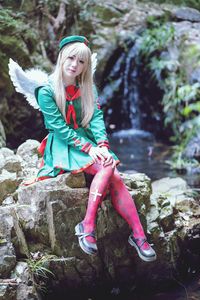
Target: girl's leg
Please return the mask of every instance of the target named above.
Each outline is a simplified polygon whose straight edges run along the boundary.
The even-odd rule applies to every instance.
[[[94,177],[91,184],[89,193],[89,197],[87,207],[86,214],[83,221],[81,222],[84,228],[84,233],[89,233],[94,231],[95,227],[96,216],[99,205],[105,195],[107,188],[114,170],[111,166],[107,166],[105,167],[99,164],[93,164],[85,170],[85,172],[94,175]],[[89,236],[85,237],[86,240],[91,243],[95,243],[96,241],[94,237],[89,235]]]
[[[154,260],[157,257],[154,251],[146,240],[146,237],[138,215],[138,213],[134,201],[131,196],[127,189],[116,168],[110,181],[110,192],[112,200],[112,203],[117,212],[124,218],[132,229],[133,233],[129,238],[129,243],[134,246],[137,250],[140,257],[145,260],[148,261]]]
[[[145,236],[143,228],[141,224],[135,204],[122,179],[119,173],[115,167],[115,170],[110,182],[110,191],[112,202],[113,205],[116,210],[127,222],[134,232],[135,236]]]

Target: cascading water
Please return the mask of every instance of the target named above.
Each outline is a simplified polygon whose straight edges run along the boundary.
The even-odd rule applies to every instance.
[[[103,84],[103,89],[101,95],[103,105],[106,106],[106,121],[110,129],[118,130],[123,129],[131,128],[140,129],[140,120],[139,97],[137,81],[138,73],[137,66],[135,63],[135,57],[137,57],[138,48],[136,44],[132,42],[130,46],[129,44],[130,49],[128,53],[119,51],[116,56],[115,52],[111,60],[112,62],[114,57],[115,61],[111,67],[111,71],[107,75],[102,77],[106,78]]]
[[[103,87],[101,95],[102,103],[105,113],[105,118],[108,130],[111,135],[110,140],[112,150],[118,155],[121,161],[119,168],[121,171],[132,172],[137,171],[145,173],[154,179],[162,177],[162,174],[169,170],[158,155],[166,149],[160,143],[156,148],[154,135],[147,130],[143,130],[146,124],[143,118],[151,118],[148,113],[148,110],[151,105],[144,105],[143,101],[148,101],[147,97],[151,97],[150,93],[146,96],[144,93],[144,82],[141,82],[141,70],[142,66],[139,59],[139,43],[135,42],[131,41],[126,43],[124,49],[121,48],[116,50],[113,54],[108,63],[108,66],[105,70],[104,78],[102,84]],[[152,159],[154,154],[158,159]]]
[[[168,140],[168,133],[164,126],[161,100],[163,96],[163,92],[159,87],[156,80],[141,60],[139,54],[140,41],[136,39],[136,41],[124,42],[124,48],[118,48],[109,59],[105,72],[102,77],[103,77],[101,98],[103,107],[105,112],[105,119],[108,131],[110,134],[110,142],[112,150],[117,154],[121,162],[119,166],[119,171],[132,172],[136,171],[147,174],[152,180],[159,179],[166,176],[177,177],[176,173],[171,171],[169,166],[165,161],[170,158],[171,152],[169,146],[162,143]],[[199,179],[186,175],[182,176],[191,186],[196,185],[196,180],[199,184]]]
[[[105,118],[108,129],[110,133],[121,130],[128,129],[133,134],[144,134],[143,130],[152,132],[156,135],[161,133],[164,127],[161,115],[162,113],[162,109],[160,104],[163,91],[162,93],[158,87],[156,81],[150,80],[151,74],[150,73],[141,61],[139,56],[140,40],[136,38],[136,41],[132,41],[124,42],[124,48],[118,48],[110,58],[105,69],[103,76],[102,75],[103,80],[101,84],[102,88],[101,98],[103,107],[105,111]]]

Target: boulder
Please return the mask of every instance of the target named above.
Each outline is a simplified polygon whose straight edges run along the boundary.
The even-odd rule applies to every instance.
[[[179,8],[172,11],[172,14],[176,19],[181,20],[186,20],[192,22],[200,22],[200,12],[196,9],[188,7],[181,7],[183,8]]]
[[[77,238],[74,234],[74,226],[83,219],[86,210],[88,195],[88,189],[83,173],[74,175],[66,173],[53,178],[38,182],[28,186],[20,185],[15,193],[18,196],[6,196],[0,208],[2,245],[0,247],[2,254],[0,265],[2,272],[2,278],[16,278],[12,274],[16,263],[22,256],[27,258],[33,270],[37,261],[36,257],[43,257],[45,262],[44,267],[55,275],[56,279],[48,273],[50,286],[54,287],[62,284],[63,293],[71,289],[91,286],[112,285],[113,280],[119,287],[128,286],[136,281],[149,286],[155,286],[159,280],[160,284],[171,282],[171,272],[175,266],[177,272],[182,271],[183,267],[181,263],[184,259],[187,252],[187,262],[183,269],[189,268],[195,255],[193,240],[197,241],[200,237],[200,227],[198,219],[200,212],[197,201],[193,198],[189,188],[184,180],[180,178],[164,178],[151,184],[150,179],[144,174],[120,174],[136,203],[142,223],[148,236],[149,241],[153,242],[159,259],[153,263],[144,265],[138,257],[137,252],[127,242],[130,231],[128,226],[112,207],[109,194],[106,197],[98,211],[97,225],[96,229],[98,252],[97,256],[87,256],[79,247]],[[34,292],[34,273],[29,285],[26,296],[28,300]],[[22,295],[27,283],[23,283],[21,293],[18,289],[20,282],[15,288],[15,295]],[[8,291],[4,286],[3,294],[7,295]],[[33,299],[39,299],[36,293]]]

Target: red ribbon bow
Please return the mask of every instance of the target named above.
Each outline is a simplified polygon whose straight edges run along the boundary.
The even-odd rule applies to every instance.
[[[79,87],[78,89],[74,86],[68,86],[66,89],[66,100],[71,102],[76,99],[76,98],[80,97],[80,91]],[[70,124],[71,118],[72,117],[74,125],[74,129],[77,129],[78,127],[78,125],[76,121],[76,112],[72,103],[70,103],[68,106],[67,115],[66,113],[66,118],[67,124]]]

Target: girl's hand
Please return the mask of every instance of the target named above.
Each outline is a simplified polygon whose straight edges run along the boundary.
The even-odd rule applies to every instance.
[[[101,149],[100,147],[96,147],[92,146],[89,151],[88,153],[94,161],[95,163],[99,163],[99,161],[103,161],[104,163],[105,159],[104,154],[103,154]]]
[[[102,155],[104,156],[104,160],[103,165],[105,166],[113,164],[112,165],[113,169],[115,166],[115,162],[112,156],[109,152],[107,147],[100,147]]]

